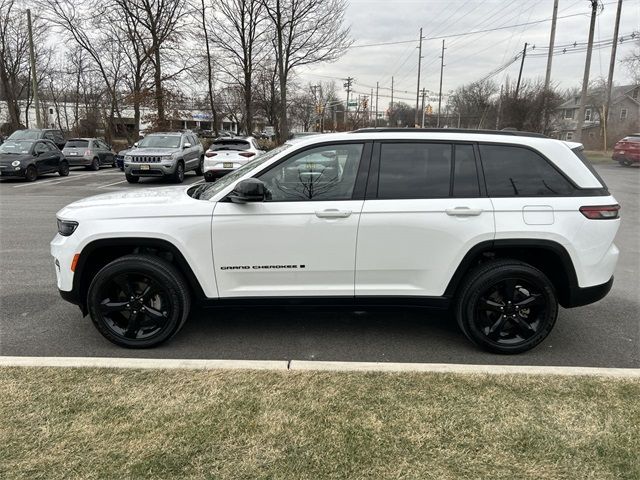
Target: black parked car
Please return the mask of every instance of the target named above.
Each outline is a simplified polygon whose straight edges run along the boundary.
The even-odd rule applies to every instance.
[[[0,147],[0,177],[23,177],[28,181],[35,181],[39,175],[47,173],[59,173],[60,177],[69,175],[69,166],[64,156],[54,143],[49,140],[15,140],[7,139]]]
[[[66,142],[64,135],[60,129],[23,129],[14,131],[6,140],[33,140],[46,139],[52,141],[61,151],[64,147]]]
[[[116,163],[116,167],[120,169],[122,171],[124,171],[124,156],[134,147],[128,147],[127,149],[121,150],[117,153],[115,157]]]

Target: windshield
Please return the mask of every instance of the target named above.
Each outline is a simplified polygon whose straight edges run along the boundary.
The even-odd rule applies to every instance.
[[[21,154],[28,154],[34,142],[35,141],[29,140],[8,140],[0,146],[0,153]]]
[[[178,135],[149,135],[144,138],[138,142],[138,148],[148,147],[163,148],[179,148],[180,144],[181,137]]]
[[[213,142],[209,148],[209,150],[213,151],[226,150],[246,150],[250,148],[249,142],[242,140],[221,140]]]
[[[65,144],[65,148],[86,148],[89,146],[89,142],[87,140],[77,139],[73,139],[75,140],[70,140]]]
[[[17,130],[10,135],[9,139],[14,140],[32,139],[33,140],[40,138],[40,131],[36,130]]]
[[[211,184],[205,184],[199,185],[188,192],[190,196],[197,199],[204,200],[209,200],[219,192],[253,169],[264,163],[290,147],[290,144],[284,144],[249,162]]]

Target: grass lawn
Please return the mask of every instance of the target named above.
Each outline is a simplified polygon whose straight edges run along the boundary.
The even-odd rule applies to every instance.
[[[597,164],[610,164],[614,165],[617,163],[612,160],[611,155],[612,155],[612,151],[605,152],[601,151],[584,151],[586,156],[592,163]]]
[[[0,479],[117,478],[374,479],[640,479],[640,381],[583,377],[458,375],[450,374],[134,370],[1,368],[0,373]]]

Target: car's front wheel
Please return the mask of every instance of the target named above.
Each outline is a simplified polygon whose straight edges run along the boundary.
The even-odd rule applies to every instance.
[[[35,181],[36,180],[38,175],[36,167],[33,165],[29,165],[26,170],[25,173],[25,177],[26,181],[31,182]]]
[[[464,281],[456,302],[455,313],[459,325],[464,334],[474,343],[489,351],[506,354],[520,353],[532,349],[544,340],[553,328],[558,314],[558,304],[554,286],[544,273],[528,264],[512,260],[498,260],[480,266],[468,274]]]
[[[184,165],[180,160],[176,166],[174,173],[172,175],[171,180],[175,183],[182,183],[184,180],[185,169]]]
[[[59,166],[58,172],[60,176],[68,176],[69,174],[69,165],[66,161],[62,161]]]
[[[130,348],[147,348],[157,346],[177,333],[185,322],[190,310],[190,293],[186,282],[178,270],[170,263],[157,257],[145,255],[128,255],[117,259],[107,265],[98,272],[90,284],[87,299],[89,313],[95,326],[104,337],[120,346]]]

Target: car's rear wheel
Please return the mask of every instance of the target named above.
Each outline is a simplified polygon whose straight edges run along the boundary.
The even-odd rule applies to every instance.
[[[184,165],[180,160],[176,166],[176,168],[171,178],[171,180],[175,183],[182,183],[184,180]]]
[[[90,170],[94,171],[98,171],[100,167],[100,163],[98,158],[93,158],[92,162],[91,163],[87,168]]]
[[[140,177],[128,174],[125,174],[125,175],[127,182],[132,183],[138,183]]]
[[[147,348],[157,346],[177,333],[186,320],[190,309],[190,293],[186,282],[178,270],[171,264],[163,259],[146,255],[127,255],[113,261],[99,271],[93,279],[89,288],[87,299],[89,313],[95,326],[104,337],[120,346],[130,348]]]
[[[620,160],[619,162],[621,166],[631,166],[632,164],[632,162],[626,159],[622,159],[624,160]]]
[[[67,162],[66,161],[62,161],[59,166],[58,172],[60,176],[68,176],[69,174],[69,166]]]
[[[462,331],[473,343],[489,351],[506,354],[520,353],[532,349],[544,340],[551,331],[557,318],[558,304],[554,286],[544,273],[528,264],[512,260],[499,260],[482,265],[468,274],[458,296],[455,309],[456,318]]]
[[[36,167],[33,165],[29,165],[26,170],[25,173],[25,177],[26,181],[31,182],[35,181],[36,180],[38,175]]]
[[[203,171],[204,165],[204,157],[201,157],[199,161],[198,167],[196,168],[195,173],[196,175],[201,176],[203,175],[204,169]]]

